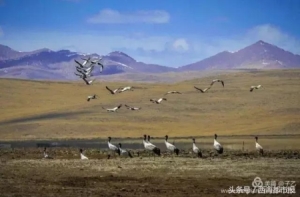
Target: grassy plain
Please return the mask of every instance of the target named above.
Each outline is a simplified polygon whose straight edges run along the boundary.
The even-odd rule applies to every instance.
[[[212,76],[170,84],[162,83],[107,82],[99,81],[89,86],[85,85],[82,81],[74,82],[59,82],[0,79],[0,139],[5,140],[59,139],[81,139],[115,137],[139,137],[146,133],[156,137],[162,137],[167,134],[171,137],[196,136],[210,136],[216,133],[220,135],[249,135],[300,134],[300,70],[273,70],[271,71],[258,71],[230,73],[216,76]],[[127,104],[131,106],[142,107],[141,111],[130,111],[123,107],[116,113],[108,113],[100,107],[114,107],[119,104]],[[135,87],[135,91],[112,95],[105,89],[106,85],[112,88],[131,85]],[[213,78],[219,78],[225,80],[225,87],[217,83],[206,93],[202,94],[196,91],[193,86],[203,88],[208,87]],[[167,101],[160,104],[152,104],[149,99],[163,97],[164,93],[171,90],[182,91],[182,95],[166,95]],[[86,96],[96,94],[100,97],[90,102],[86,102]],[[250,85],[263,85],[262,89],[249,92]]]

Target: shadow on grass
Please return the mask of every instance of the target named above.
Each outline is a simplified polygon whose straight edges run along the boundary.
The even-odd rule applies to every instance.
[[[4,125],[20,123],[26,123],[32,121],[37,121],[50,119],[54,119],[67,118],[72,117],[89,113],[89,111],[80,111],[76,112],[52,112],[43,114],[35,115],[34,116],[18,118],[5,121],[0,122],[0,125]]]

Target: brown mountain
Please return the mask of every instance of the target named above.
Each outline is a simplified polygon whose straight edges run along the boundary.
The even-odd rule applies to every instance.
[[[224,51],[215,55],[195,63],[184,66],[177,68],[181,71],[204,70],[211,70],[234,69],[266,69],[289,68],[300,68],[300,56],[284,50],[274,45],[265,42],[261,40],[234,53]]]

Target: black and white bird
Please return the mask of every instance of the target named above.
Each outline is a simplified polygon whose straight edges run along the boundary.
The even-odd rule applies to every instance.
[[[113,150],[114,155],[116,153],[118,153],[119,156],[121,153],[119,148],[111,143],[110,140],[111,142],[111,137],[108,137],[108,147],[112,152]]]
[[[130,86],[126,86],[128,87],[124,87],[119,89],[119,93],[125,92],[126,91],[130,91],[128,90],[133,91],[133,88]]]
[[[163,100],[167,101],[167,99],[165,98],[159,98],[158,100],[152,99],[149,100],[153,103],[160,104]]]
[[[256,86],[252,86],[250,87],[250,91],[251,93],[254,89],[258,89],[262,87],[262,85],[258,85]]]
[[[111,94],[115,94],[119,92],[118,91],[121,89],[119,88],[118,88],[114,90],[110,89],[107,85],[106,88]]]
[[[88,160],[88,158],[83,154],[83,150],[81,148],[80,150],[80,154],[81,160]]]
[[[159,156],[161,155],[160,150],[160,149],[150,142],[150,137],[148,134],[148,142],[147,139],[147,135],[144,135],[143,144],[145,149],[151,151],[155,154]]]
[[[46,151],[46,147],[44,147],[44,159],[53,159],[53,157],[50,157],[47,153]]]
[[[85,79],[87,78],[82,78],[83,80],[86,84],[87,85],[91,85],[95,80],[96,79],[90,80]]]
[[[211,87],[211,86],[202,90],[202,89],[195,86],[194,87],[195,89],[200,91],[200,92],[204,93],[210,89]]]
[[[177,156],[179,153],[179,149],[175,147],[176,146],[168,142],[168,135],[166,135],[165,138],[165,144],[167,149],[175,153],[176,153]]]
[[[195,142],[195,138],[193,138],[193,151],[196,155],[197,153],[197,155],[200,159],[202,157],[202,153],[200,149],[196,146]]]
[[[219,79],[215,79],[213,80],[212,81],[210,85],[212,86],[215,82],[221,82],[224,88],[224,81]]]
[[[126,108],[130,110],[140,110],[142,108],[140,107],[131,107],[125,104]]]
[[[119,106],[112,108],[107,108],[101,107],[104,109],[108,112],[115,112],[122,107],[122,104],[119,105]]]
[[[181,92],[175,91],[167,91],[169,92],[165,93],[165,95],[170,94],[183,94]]]
[[[262,155],[263,155],[264,151],[263,152],[263,147],[259,144],[258,143],[258,138],[256,135],[255,139],[256,139],[255,143],[255,147],[258,152]]]
[[[133,158],[132,154],[130,153],[131,152],[124,149],[122,149],[122,145],[123,144],[119,143],[119,148],[121,156],[122,155],[129,156],[127,157]]]
[[[217,134],[215,134],[214,143],[213,145],[215,150],[220,154],[224,153],[223,152],[223,148],[221,144],[217,141]]]
[[[86,97],[88,98],[87,99],[88,103],[91,99],[96,99],[97,97],[97,95],[95,94],[91,96]]]

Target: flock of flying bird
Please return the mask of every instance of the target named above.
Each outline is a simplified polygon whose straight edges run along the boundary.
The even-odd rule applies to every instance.
[[[91,85],[96,79],[89,79],[93,76],[92,72],[96,66],[100,66],[100,72],[102,72],[104,68],[104,65],[100,63],[101,57],[100,59],[92,60],[90,56],[89,58],[82,58],[84,61],[81,63],[75,59],[75,61],[78,65],[76,67],[77,73],[74,74],[80,77],[87,85]],[[120,142],[117,146],[111,143],[111,136],[108,139],[108,148],[115,153],[119,155],[126,155],[131,158],[133,157],[130,151],[123,149]],[[155,155],[161,156],[161,152],[159,148],[150,142],[150,136],[144,135],[143,143],[145,150],[150,151]],[[127,91],[133,91],[133,87],[129,86],[115,89],[111,89],[107,85],[106,88],[111,94],[115,94],[120,93]],[[165,137],[165,144],[168,151],[174,152],[177,156],[179,153],[179,149],[175,145],[168,142],[168,134]],[[214,79],[211,83],[209,87],[202,89],[195,86],[193,87],[202,93],[206,92],[212,87],[214,83],[219,82],[224,88],[224,81],[219,79]],[[217,134],[215,134],[213,146],[218,154],[223,154],[223,148],[221,144],[217,140]],[[202,157],[202,153],[200,149],[196,145],[195,139],[193,138],[192,150],[198,157]],[[255,147],[258,152],[263,155],[263,148],[258,143],[258,137],[255,137],[256,141],[255,142]],[[116,107],[112,108],[107,108],[101,107],[109,112],[115,112],[122,107],[122,103]],[[163,101],[166,101],[166,98],[162,97],[157,99],[149,99],[153,103],[159,104]],[[142,107],[131,107],[125,104],[125,107],[130,110],[140,110]],[[262,87],[262,84],[257,86],[251,86],[250,91],[251,93],[254,89],[258,89]],[[87,97],[87,101],[98,98],[96,94]],[[83,149],[80,149],[80,153],[81,159],[88,159],[83,153]],[[175,91],[170,91],[164,94],[182,94],[181,92]],[[44,150],[44,158],[53,159],[53,158],[49,156],[46,152],[46,147]],[[107,158],[110,159],[110,153]]]

